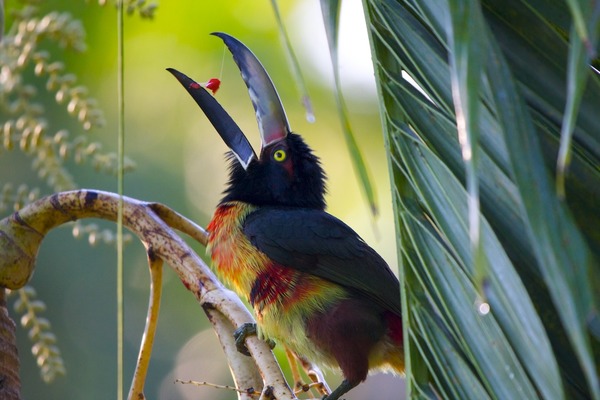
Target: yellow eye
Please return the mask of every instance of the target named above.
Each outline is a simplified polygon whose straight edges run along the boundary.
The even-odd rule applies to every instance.
[[[275,150],[273,154],[273,159],[278,162],[283,162],[287,158],[287,154],[285,150],[281,149],[277,149],[279,150]]]

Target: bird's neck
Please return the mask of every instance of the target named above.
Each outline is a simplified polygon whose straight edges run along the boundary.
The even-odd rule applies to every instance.
[[[218,276],[240,295],[245,297],[255,278],[257,266],[252,269],[253,265],[260,262],[252,257],[248,259],[242,255],[254,254],[253,247],[243,233],[242,229],[244,221],[249,214],[257,208],[247,203],[234,201],[222,203],[218,206],[207,228],[209,234],[207,250]]]

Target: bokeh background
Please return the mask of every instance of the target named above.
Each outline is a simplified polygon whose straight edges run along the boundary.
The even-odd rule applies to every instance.
[[[144,20],[136,15],[125,18],[126,155],[136,162],[136,169],[125,176],[125,195],[139,199],[164,203],[205,227],[221,195],[228,175],[223,155],[227,149],[196,105],[165,68],[174,67],[201,82],[217,76],[223,81],[216,98],[236,120],[256,148],[259,140],[253,109],[237,69],[220,40],[208,34],[220,30],[236,36],[254,50],[271,75],[282,97],[292,128],[303,135],[321,159],[328,174],[328,211],[348,223],[387,260],[393,270],[397,271],[395,239],[388,174],[367,34],[360,2],[347,0],[342,5],[340,40],[340,65],[342,82],[352,125],[376,186],[379,214],[374,219],[362,194],[345,145],[335,105],[331,67],[318,0],[280,1],[282,16],[306,80],[315,110],[316,122],[308,123],[280,39],[270,1],[189,1],[161,2],[153,20]],[[25,330],[17,328],[24,399],[110,399],[116,396],[116,249],[103,243],[92,247],[85,240],[75,239],[67,226],[49,233],[39,253],[36,271],[31,283],[47,306],[45,316],[51,321],[68,373],[47,386],[40,377]],[[218,342],[197,302],[167,267],[159,322],[146,390],[148,399],[235,399],[235,393],[174,383],[175,378],[228,384],[232,381]],[[44,11],[66,11],[82,21],[87,35],[87,49],[83,54],[64,53],[66,68],[77,76],[78,83],[87,86],[105,112],[106,126],[89,132],[90,139],[101,142],[106,151],[117,148],[117,36],[115,7],[100,6],[95,1],[47,0],[38,4]],[[149,279],[144,249],[135,239],[125,250],[125,383],[130,382],[145,320],[149,288]],[[345,398],[349,399],[397,399],[403,394],[403,381],[397,377],[374,375]],[[15,151],[0,153],[0,175],[4,181],[37,183],[28,158]],[[96,172],[91,166],[71,165],[70,170],[81,187],[112,191],[117,189],[116,178]],[[39,86],[47,108],[56,109],[50,130],[65,127],[74,135],[81,133],[81,126],[60,106],[56,106],[52,94],[43,96],[45,81],[31,75],[32,83]],[[335,387],[341,379],[337,373],[328,371],[329,385]],[[4,1],[7,10],[16,5],[15,0]],[[194,244],[196,251],[204,257],[204,247]],[[103,227],[115,227],[109,223],[93,221]],[[285,369],[284,353],[276,349]],[[42,192],[49,190],[38,181]]]

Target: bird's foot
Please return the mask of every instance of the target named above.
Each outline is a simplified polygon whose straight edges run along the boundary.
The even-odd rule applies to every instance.
[[[295,387],[294,394],[297,395],[303,393],[309,392],[311,389],[315,389],[322,393],[323,393],[324,384],[321,382],[314,382],[310,383],[296,382]]]
[[[257,334],[257,325],[254,323],[245,323],[234,331],[233,335],[235,340],[236,348],[239,352],[247,356],[251,355],[245,343],[246,337]],[[275,342],[270,339],[266,339],[267,343],[272,350],[275,346]]]

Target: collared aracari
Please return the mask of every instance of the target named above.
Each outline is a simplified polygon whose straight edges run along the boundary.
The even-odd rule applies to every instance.
[[[230,149],[230,178],[223,196],[207,228],[209,232],[208,251],[217,274],[254,308],[260,337],[278,341],[297,354],[321,365],[341,369],[345,380],[326,399],[335,400],[367,378],[369,370],[388,370],[399,373],[404,371],[403,339],[399,282],[384,260],[347,225],[325,211],[325,174],[318,159],[299,134],[291,132],[285,112],[271,79],[253,53],[238,40],[224,33],[213,33],[223,40],[232,54],[246,84],[255,110],[262,142],[260,157],[256,154],[242,131],[216,100],[202,86],[179,71],[168,69],[192,96]]]

